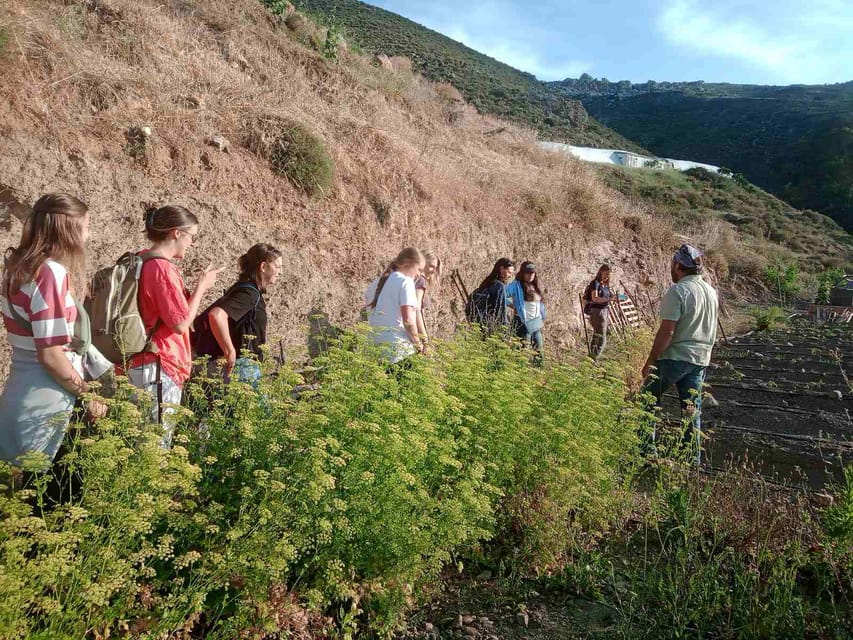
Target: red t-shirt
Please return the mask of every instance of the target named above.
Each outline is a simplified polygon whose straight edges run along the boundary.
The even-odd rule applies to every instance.
[[[179,269],[171,262],[164,259],[155,259],[144,263],[140,276],[138,304],[141,317],[147,331],[151,331],[159,319],[158,327],[152,338],[152,343],[157,347],[164,372],[181,387],[189,377],[192,361],[189,330],[183,333],[176,333],[173,328],[187,319],[189,315],[189,294],[186,290]],[[132,357],[129,364],[131,368],[156,361],[156,354],[144,353]]]

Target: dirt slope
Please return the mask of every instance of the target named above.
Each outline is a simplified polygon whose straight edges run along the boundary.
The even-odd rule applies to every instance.
[[[314,307],[329,313],[333,323],[355,323],[364,287],[390,257],[407,244],[435,250],[473,286],[502,254],[539,263],[553,320],[548,335],[565,339],[577,322],[577,293],[602,259],[612,260],[622,281],[659,287],[665,282],[666,255],[675,241],[668,229],[605,187],[577,161],[536,150],[533,134],[477,114],[410,72],[371,66],[368,60],[347,53],[341,62],[331,63],[301,44],[255,0],[90,0],[80,1],[10,0],[0,5],[0,26],[6,37],[0,56],[0,202],[28,204],[45,191],[64,190],[83,198],[94,212],[89,268],[105,265],[125,251],[143,247],[142,218],[144,202],[185,204],[201,218],[201,234],[183,266],[189,285],[205,262],[231,267],[240,253],[256,241],[270,241],[285,251],[284,279],[270,294],[272,332],[290,344],[304,344],[307,313]],[[336,167],[333,189],[323,197],[310,199],[272,171],[269,161],[252,150],[289,122],[301,122],[326,142]],[[0,241],[5,247],[18,243],[20,208],[0,206]],[[448,283],[437,296],[436,331],[453,330],[453,293]],[[153,131],[146,145],[127,139],[130,129],[147,126]],[[205,143],[212,135],[224,135],[232,142],[227,154]],[[383,227],[374,209],[379,202],[391,212]]]

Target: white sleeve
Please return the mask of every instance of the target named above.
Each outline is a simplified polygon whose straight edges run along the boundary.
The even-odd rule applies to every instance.
[[[400,306],[409,306],[418,307],[418,302],[414,280],[408,277],[405,277],[400,294]]]

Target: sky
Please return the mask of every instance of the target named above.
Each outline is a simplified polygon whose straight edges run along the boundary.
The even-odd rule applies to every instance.
[[[853,80],[853,0],[602,0],[366,0],[371,4],[395,12],[501,61],[548,81],[588,74],[613,81],[683,81],[695,80],[755,84],[822,84]]]

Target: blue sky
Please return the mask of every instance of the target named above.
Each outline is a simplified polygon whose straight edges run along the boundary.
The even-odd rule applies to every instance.
[[[853,80],[853,0],[618,0],[490,0],[467,2],[460,0],[368,0],[372,4],[404,16],[544,80],[556,80],[588,73],[594,77],[641,82],[651,79],[677,81],[694,80],[758,84],[829,83]]]

